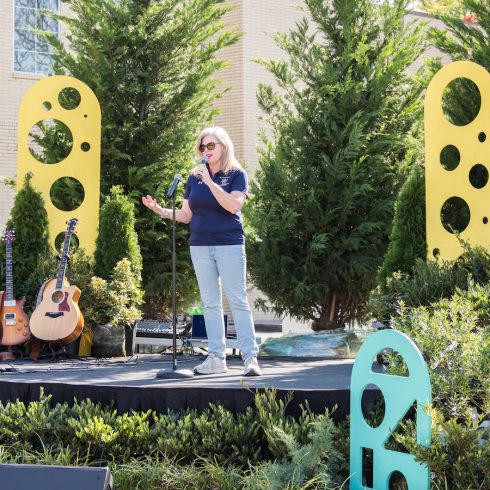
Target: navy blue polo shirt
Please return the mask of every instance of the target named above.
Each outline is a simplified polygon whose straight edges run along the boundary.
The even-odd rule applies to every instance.
[[[207,185],[199,181],[192,173],[186,182],[184,198],[188,200],[190,208],[193,214],[190,223],[190,246],[240,245],[245,243],[241,212],[233,214],[223,208],[216,199]],[[240,168],[233,168],[226,173],[218,172],[213,177],[213,182],[227,192],[238,191],[248,195],[248,178],[246,172]]]

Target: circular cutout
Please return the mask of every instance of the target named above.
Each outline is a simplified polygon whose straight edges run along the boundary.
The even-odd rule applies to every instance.
[[[482,222],[484,223],[482,224],[486,224],[488,223],[488,219],[487,217],[483,217]]]
[[[486,134],[484,132],[480,132],[478,136],[478,140],[483,143],[484,142],[486,141]]]
[[[434,248],[432,252],[433,256],[436,260],[439,258],[440,254],[440,249],[438,248]]]
[[[470,210],[468,204],[462,198],[454,196],[446,200],[441,209],[441,222],[446,230],[451,233],[461,233],[466,229],[470,221]]]
[[[78,208],[83,202],[85,195],[83,185],[76,179],[72,177],[63,177],[56,180],[52,185],[50,191],[50,198],[55,207],[63,211],[72,211]]]
[[[369,384],[364,388],[361,399],[361,411],[366,422],[370,427],[375,428],[379,426],[383,422],[385,415],[385,400],[382,392],[376,384]]]
[[[487,168],[481,164],[477,164],[472,167],[469,173],[469,180],[472,186],[478,189],[484,188],[488,181],[489,176]]]
[[[61,250],[65,237],[65,232],[61,232],[56,236],[55,241],[55,246],[56,250]],[[79,242],[78,237],[74,234],[73,233],[70,239],[70,250],[72,251],[78,248],[79,246]]]
[[[82,141],[81,146],[82,151],[86,152],[89,151],[91,146],[90,145],[88,142],[83,142]]]
[[[460,153],[457,147],[453,145],[446,145],[442,150],[440,154],[440,162],[445,170],[451,171],[457,168],[460,162]]]
[[[73,143],[73,137],[71,131],[65,123],[55,119],[45,119],[35,124],[28,133],[28,147],[30,152],[34,158],[42,163],[51,164],[56,164],[68,157],[72,149]]]
[[[448,84],[444,90],[442,98],[442,109],[445,116],[453,125],[462,126],[469,124],[477,117],[481,107],[481,95],[477,85],[470,79],[463,77],[458,77]]]
[[[66,87],[60,91],[58,96],[58,100],[61,106],[62,107],[67,110],[72,110],[76,108],[80,105],[81,100],[81,96],[78,90],[72,87]]]
[[[43,109],[46,111],[47,111],[51,110],[52,106],[51,102],[47,101],[44,101],[42,105]]]

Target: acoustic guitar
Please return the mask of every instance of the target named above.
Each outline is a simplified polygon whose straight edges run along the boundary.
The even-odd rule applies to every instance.
[[[78,303],[81,292],[75,285],[70,285],[65,276],[71,237],[78,221],[75,217],[69,220],[62,249],[59,267],[57,276],[45,282],[40,292],[41,300],[36,307],[30,319],[30,326],[32,334],[39,339],[50,342],[56,341],[67,344],[77,339],[81,333],[84,323],[83,316],[79,308]]]
[[[15,299],[13,293],[12,251],[12,244],[15,239],[15,234],[13,228],[6,228],[3,238],[6,246],[6,289],[4,294],[0,296],[1,339],[1,344],[7,346],[19,345],[29,339],[31,335],[29,327],[29,320],[23,309],[26,300],[25,295],[19,299]]]

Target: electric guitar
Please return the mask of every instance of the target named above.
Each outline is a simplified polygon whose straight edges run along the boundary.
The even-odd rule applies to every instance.
[[[1,345],[10,346],[21,344],[30,338],[29,320],[23,309],[26,300],[25,296],[15,300],[13,293],[12,253],[12,243],[15,239],[15,234],[13,229],[7,228],[3,236],[6,246],[6,287],[5,294],[0,295],[1,340]]]
[[[42,340],[51,342],[56,341],[67,344],[77,339],[81,332],[84,324],[83,316],[78,306],[78,302],[81,292],[75,285],[70,285],[65,276],[71,237],[78,221],[75,217],[69,220],[66,232],[57,276],[45,282],[41,288],[40,294],[42,298],[33,313],[30,320],[31,331],[34,336]]]

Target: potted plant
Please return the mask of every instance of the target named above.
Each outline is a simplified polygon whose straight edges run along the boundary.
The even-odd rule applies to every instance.
[[[131,269],[131,262],[125,257],[117,263],[112,272],[110,281],[96,276],[92,276],[87,292],[84,315],[86,323],[92,332],[92,355],[96,357],[109,357],[126,356],[125,340],[127,331],[131,332],[131,326],[142,316],[139,306],[143,303],[142,299],[143,293],[139,286],[139,283]]]

